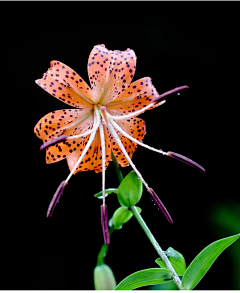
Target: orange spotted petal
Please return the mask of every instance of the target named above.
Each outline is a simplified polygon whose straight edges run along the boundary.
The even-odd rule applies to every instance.
[[[69,109],[63,110],[54,111],[44,116],[37,124],[34,129],[35,134],[41,139],[45,142],[52,140],[52,139],[60,136],[65,135],[71,136],[80,134],[85,132],[92,128],[93,124],[93,111],[88,109]],[[88,139],[87,137],[82,137],[75,139],[68,139],[64,141],[59,142],[54,145],[47,148],[46,155],[46,161],[48,164],[52,163],[57,162],[69,156],[77,150],[81,148]]]
[[[74,71],[66,65],[58,61],[51,61],[51,66],[45,74],[44,74],[42,79],[36,80],[36,83],[45,90],[53,96],[57,98],[63,102],[74,107],[79,108],[85,108],[90,107],[93,103],[93,96],[92,92],[90,88],[84,80]]]
[[[147,77],[140,79],[130,84],[126,90],[122,93],[114,100],[106,104],[107,109],[110,114],[114,116],[115,115],[128,114],[140,110],[150,104],[152,100],[158,96],[158,94],[154,86],[152,85],[151,78]]]
[[[99,130],[97,130],[95,138],[88,150],[85,156],[74,173],[75,174],[82,171],[86,171],[95,170],[96,173],[102,172],[102,160],[101,147],[100,134]],[[78,148],[76,152],[75,152],[67,158],[67,161],[70,171],[73,169],[82,152],[83,148]],[[106,158],[106,169],[109,164],[111,157],[111,150],[110,143],[105,127],[104,128],[105,136]],[[86,141],[84,146],[83,147],[86,145],[87,141]]]
[[[146,133],[146,128],[144,120],[137,118],[133,117],[125,120],[121,120],[117,122],[120,127],[129,134],[136,139],[140,141],[142,141]],[[122,167],[126,167],[129,163],[123,154],[114,138],[111,134],[110,131],[108,131],[111,144],[111,147],[114,155],[118,161],[118,162]],[[132,158],[133,154],[137,148],[137,144],[131,141],[116,130],[130,158]]]
[[[62,135],[66,135],[75,134],[74,131],[70,131],[75,124],[75,128],[80,123],[86,120],[90,116],[92,115],[92,109],[87,108],[85,109],[68,109],[53,111],[47,114],[39,120],[34,129],[35,134],[41,139],[42,139],[44,143],[54,138]]]
[[[135,72],[136,66],[136,57],[134,51],[128,48],[126,51],[111,51],[106,49],[104,45],[98,45],[93,48],[90,54],[88,62],[88,72],[91,85],[95,101],[103,105],[114,99],[130,84]]]

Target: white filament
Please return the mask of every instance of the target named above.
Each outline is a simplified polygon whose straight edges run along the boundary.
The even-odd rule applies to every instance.
[[[98,115],[95,113],[99,111],[98,110],[95,104],[94,109],[95,110],[94,117],[98,118],[97,119],[96,124],[92,126],[94,127],[90,130],[80,134],[79,135],[69,136],[68,139],[75,139],[81,137],[86,136],[92,133],[98,129],[100,122],[100,115]]]
[[[140,180],[141,180],[148,190],[150,189],[149,187],[138,170],[137,169],[130,158],[122,143],[113,126],[112,126],[110,122],[108,126],[112,134],[116,141],[122,152],[137,175]]]
[[[120,132],[126,137],[136,143],[146,148],[156,152],[160,153],[164,155],[167,155],[167,153],[161,150],[156,149],[145,144],[141,142],[134,138],[126,132],[120,127],[119,126],[118,124],[111,119],[109,119],[110,122],[114,127],[116,129]]]
[[[138,115],[144,112],[148,109],[154,106],[156,104],[154,103],[150,103],[150,104],[140,110],[134,112],[130,114],[118,116],[114,116],[110,115],[107,111],[107,116],[112,119],[117,120],[121,120],[130,118]],[[161,102],[157,105],[159,106],[165,103],[167,101],[165,100]]]
[[[105,173],[106,159],[105,142],[104,130],[101,122],[100,125],[100,138],[101,142],[102,158],[102,191],[103,205],[105,205]]]
[[[71,177],[74,173],[77,168],[81,162],[85,155],[92,143],[95,137],[96,131],[98,130],[95,130],[91,135],[85,147],[76,163],[74,167],[70,173],[66,180],[66,183],[65,184],[69,181]],[[94,127],[98,118],[99,119],[101,118],[97,116],[99,115],[98,111],[95,111],[94,120]]]

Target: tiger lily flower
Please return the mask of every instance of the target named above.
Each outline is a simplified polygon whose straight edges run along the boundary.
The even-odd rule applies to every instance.
[[[149,77],[142,78],[131,83],[136,69],[136,56],[133,50],[117,51],[108,50],[104,45],[97,45],[91,51],[88,62],[88,71],[91,87],[72,69],[59,61],[52,61],[51,66],[41,79],[36,80],[37,84],[53,96],[63,102],[76,108],[76,109],[57,110],[45,115],[36,125],[34,129],[35,134],[44,142],[41,149],[46,148],[46,164],[54,163],[66,158],[71,173],[60,185],[49,208],[47,216],[51,215],[55,205],[55,201],[59,199],[61,193],[73,174],[83,171],[93,170],[97,173],[102,172],[103,205],[105,205],[105,171],[111,160],[111,150],[121,167],[125,167],[130,164],[151,195],[152,190],[145,181],[131,160],[137,144],[159,153],[182,161],[196,168],[202,172],[206,171],[201,166],[187,158],[172,152],[166,152],[146,145],[142,141],[146,133],[145,121],[136,117],[148,110],[155,108],[165,103],[164,96],[189,87],[182,86],[160,95],[158,94]]]

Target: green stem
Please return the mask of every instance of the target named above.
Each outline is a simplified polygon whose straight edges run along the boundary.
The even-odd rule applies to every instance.
[[[106,257],[107,253],[107,252],[109,245],[107,245],[104,243],[101,248],[99,254],[98,252],[97,262],[97,266],[104,264],[104,258]],[[110,226],[109,234],[109,238],[110,238],[112,233],[114,230],[114,226],[112,226],[111,228]]]
[[[161,258],[165,264],[167,268],[173,272],[173,279],[176,284],[181,291],[182,287],[182,284],[180,279],[172,266],[172,265],[164,252],[161,248],[151,232],[135,206],[131,206],[131,209],[135,217],[146,234],[150,241]]]
[[[167,268],[173,272],[173,280],[181,291],[182,287],[182,283],[180,279],[174,269],[172,265],[158,243],[148,227],[135,206],[131,206],[131,209],[135,217],[142,228],[157,252],[165,264]],[[120,182],[121,183],[123,179],[123,176],[116,158],[115,157],[111,151],[111,155],[112,159],[118,178]]]
[[[111,156],[115,169],[116,172],[120,183],[122,182],[123,178],[122,172],[121,171],[117,160],[114,155],[112,151],[111,152]]]

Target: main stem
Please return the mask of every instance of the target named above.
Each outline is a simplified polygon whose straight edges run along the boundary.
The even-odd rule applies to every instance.
[[[144,231],[154,247],[157,252],[165,264],[167,268],[173,272],[173,279],[176,284],[181,291],[182,287],[182,283],[180,279],[175,271],[166,255],[161,248],[151,232],[135,206],[131,206],[131,209],[135,217]]]
[[[135,217],[144,231],[147,236],[157,252],[165,264],[167,268],[173,272],[173,280],[177,286],[181,291],[182,287],[182,283],[170,262],[153,235],[151,232],[135,206],[131,206],[131,209]],[[112,158],[117,175],[120,182],[121,183],[123,179],[123,175],[122,175],[118,162],[112,152],[111,154]],[[108,247],[106,244],[106,247],[103,245],[98,257],[98,261],[99,263],[103,262],[104,257],[106,253]],[[110,229],[110,235],[112,232],[110,227]]]

